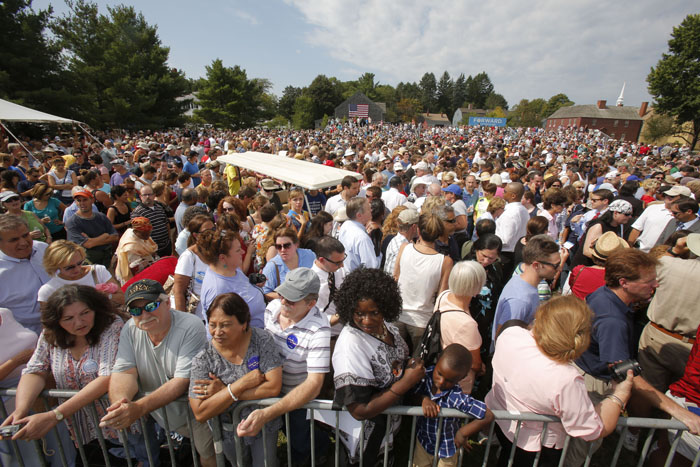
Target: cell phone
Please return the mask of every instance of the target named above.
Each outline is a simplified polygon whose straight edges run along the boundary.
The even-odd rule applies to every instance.
[[[566,241],[563,245],[563,247],[569,250],[574,246],[574,245],[575,244],[570,241]]]
[[[2,427],[0,427],[0,434],[3,438],[7,438],[11,437],[16,433],[22,428],[22,425],[18,424],[13,424],[15,425],[10,425]]]

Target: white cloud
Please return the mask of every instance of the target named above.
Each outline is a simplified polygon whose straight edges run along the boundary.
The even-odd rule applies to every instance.
[[[234,8],[233,11],[236,16],[252,25],[257,25],[260,23],[259,22],[256,17],[247,12],[237,8]]]
[[[503,0],[497,3],[471,0],[430,2],[415,0],[358,0],[351,2],[344,0],[284,0],[300,11],[311,28],[305,38],[313,46],[326,48],[331,56],[360,70],[374,72],[381,82],[419,81],[424,72],[433,72],[438,79],[445,69],[455,78],[461,73],[474,75],[484,70],[488,73],[497,91],[504,95],[512,106],[521,98],[548,97],[562,91],[578,103],[591,103],[598,99],[615,100],[624,81],[626,81],[625,104],[636,105],[648,98],[645,77],[666,50],[672,27],[679,24],[692,8],[689,2],[644,0],[633,2],[599,2],[588,0],[572,2]]]

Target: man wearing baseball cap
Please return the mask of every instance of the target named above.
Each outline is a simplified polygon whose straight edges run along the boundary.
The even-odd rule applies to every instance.
[[[187,414],[187,403],[175,401],[188,391],[192,359],[204,348],[207,342],[205,329],[201,320],[194,315],[171,309],[169,297],[159,282],[149,279],[144,279],[134,283],[127,288],[125,295],[125,305],[132,318],[124,326],[121,333],[117,355],[110,380],[109,394],[111,405],[99,426],[120,429],[127,428],[141,417],[150,415],[160,426],[192,439],[203,466],[212,466],[216,465],[212,435],[207,425],[192,420],[192,432],[188,429]],[[167,415],[167,424],[162,410],[156,410],[164,407]],[[135,400],[138,393],[149,394]],[[144,434],[135,434],[137,440]],[[156,458],[153,464],[158,465]]]
[[[92,264],[101,264],[108,268],[110,267],[113,251],[112,245],[119,240],[118,234],[110,220],[103,214],[99,212],[93,212],[93,195],[86,189],[73,192],[73,198],[78,207],[78,211],[68,219],[65,225],[68,240],[83,246],[86,250],[87,258]]]
[[[265,328],[273,335],[279,351],[285,359],[283,366],[282,399],[271,406],[254,411],[238,425],[237,432],[239,436],[255,436],[266,423],[288,412],[290,421],[292,459],[294,463],[301,463],[309,458],[311,451],[309,422],[306,418],[306,410],[298,408],[316,397],[321,390],[325,376],[330,370],[330,326],[327,316],[316,307],[320,286],[319,276],[312,269],[300,267],[289,272],[282,284],[274,290],[282,297],[269,303],[265,312]],[[314,435],[317,460],[329,446],[328,436],[322,430],[316,430]]]

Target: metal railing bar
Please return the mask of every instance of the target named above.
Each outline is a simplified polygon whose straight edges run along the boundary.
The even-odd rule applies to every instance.
[[[87,461],[87,457],[84,448],[85,442],[75,421],[75,414],[68,417],[71,421],[72,425],[73,425],[77,443],[78,445],[78,449],[83,465],[88,465]],[[66,428],[67,426],[67,420],[66,422]],[[59,440],[60,445],[61,444]]]
[[[522,423],[522,421],[517,421],[516,428],[509,455],[507,467],[513,467],[514,458],[517,447],[517,443]]]
[[[638,462],[636,467],[642,467],[646,458],[648,452],[650,447],[656,430],[652,428],[653,429],[649,429],[647,436],[645,440],[641,454]]]
[[[444,417],[440,417],[438,423],[438,430],[436,436],[436,445],[434,450],[432,463],[432,467],[436,467],[439,459],[439,451],[441,438],[445,419]]]
[[[544,422],[543,424],[543,428],[540,437],[541,435],[541,441],[544,442],[548,426],[548,422]],[[542,450],[539,450],[536,455],[533,463],[533,467],[537,467],[539,464],[539,462],[541,455]]]
[[[491,447],[493,442],[495,429],[496,420],[494,419],[491,423],[489,427],[489,431],[487,443],[485,451],[484,458],[482,463],[482,467],[486,467],[487,465]]]
[[[88,404],[89,414],[93,419],[95,421],[96,433],[99,445],[102,452],[106,467],[111,467],[111,461],[110,461],[106,444],[101,428],[99,426],[99,417],[96,410],[95,406],[95,402]]]
[[[124,449],[125,454],[128,467],[133,467],[129,445],[128,436],[126,430],[117,430],[118,435]]]
[[[162,411],[163,419],[165,426],[164,428],[166,432],[166,440],[168,445],[168,449],[171,461],[171,465],[176,465],[175,460],[175,455],[172,437],[171,436],[171,431],[168,418],[166,407],[164,406],[157,410]]]
[[[149,465],[154,466],[155,464],[153,457],[152,448],[149,438],[149,435],[146,420],[145,422],[144,417],[140,417],[139,420],[141,428],[147,455],[148,461],[149,461]],[[125,428],[124,432],[128,440],[128,435]],[[156,446],[156,449],[159,449],[159,446]]]
[[[193,462],[195,467],[200,467],[199,457],[196,448],[195,438],[194,425],[191,412],[188,404],[185,409],[187,426],[189,431],[190,437],[190,443],[191,453],[193,458]]]
[[[59,432],[56,425],[52,430],[57,440],[57,445],[59,453],[63,467],[68,467],[68,463],[67,460]],[[43,404],[46,412],[51,411],[48,401],[45,397],[42,397]],[[40,457],[43,458],[43,455]]]
[[[618,460],[621,452],[624,441],[624,439],[627,434],[629,430],[629,427],[625,426],[620,434],[616,447],[613,454],[611,466],[614,466]]]
[[[409,459],[408,464],[409,466],[413,464],[413,459],[415,447],[416,437],[417,420],[417,416],[411,416],[412,421],[410,438],[410,442]]]
[[[20,450],[18,443],[14,440],[9,440],[16,458],[18,462],[19,467],[25,467],[24,461],[22,456]],[[7,419],[8,415],[5,405],[4,400],[0,396],[0,416],[3,421]]]
[[[561,454],[559,463],[559,467],[564,467],[564,464],[571,440],[571,436],[567,435],[565,439],[564,446],[563,446]]]
[[[678,430],[675,435],[668,455],[665,463],[663,467],[671,467],[673,459],[675,455],[677,448],[682,436],[682,431]]]

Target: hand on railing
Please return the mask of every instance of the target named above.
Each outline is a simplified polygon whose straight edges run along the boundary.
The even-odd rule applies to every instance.
[[[124,398],[123,398],[107,408],[108,413],[102,418],[99,425],[101,428],[108,427],[121,430],[128,428],[131,424],[142,416],[141,410],[135,403]]]
[[[52,412],[43,412],[40,413],[21,418],[14,417],[15,414],[11,414],[3,425],[10,424],[24,425],[12,438],[14,440],[35,440],[43,438],[49,431],[57,425],[58,421],[54,413]]]
[[[433,418],[437,417],[440,411],[440,407],[427,396],[424,396],[422,400],[422,407],[424,416],[427,417]]]

